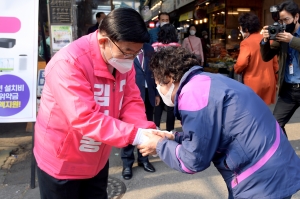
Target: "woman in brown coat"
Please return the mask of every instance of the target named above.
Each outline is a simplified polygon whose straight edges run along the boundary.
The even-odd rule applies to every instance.
[[[240,45],[240,52],[236,63],[234,67],[235,73],[243,75],[243,80],[245,85],[249,86],[254,92],[262,98],[267,105],[269,105],[275,102],[278,65],[277,56],[274,56],[274,58],[267,62],[263,62],[260,52],[260,43],[263,37],[260,33],[260,24],[259,20],[257,16],[251,13],[245,13],[239,17],[240,31],[244,38]]]

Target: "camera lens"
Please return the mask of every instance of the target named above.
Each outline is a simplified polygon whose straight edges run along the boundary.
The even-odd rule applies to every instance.
[[[275,34],[276,33],[276,29],[272,29],[274,28],[270,29],[269,30],[270,35],[271,34]]]

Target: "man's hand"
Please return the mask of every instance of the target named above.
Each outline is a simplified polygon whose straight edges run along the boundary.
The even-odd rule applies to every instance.
[[[293,36],[291,33],[287,32],[283,31],[285,32],[278,33],[276,36],[276,41],[288,43],[292,40]]]
[[[155,99],[155,106],[158,106],[160,103],[160,96],[156,96]]]
[[[264,42],[267,42],[270,36],[269,34],[268,27],[269,26],[264,26],[261,32],[261,33],[263,36]]]
[[[155,135],[157,135],[161,137],[162,138],[166,138],[170,140],[174,140],[175,138],[175,137],[171,132],[167,131],[153,131],[152,133]]]

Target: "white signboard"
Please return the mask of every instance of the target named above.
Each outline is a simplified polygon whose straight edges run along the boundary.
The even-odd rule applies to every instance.
[[[141,14],[145,22],[151,19],[152,15],[152,12],[149,8],[149,6],[144,6],[142,9]]]
[[[195,0],[175,0],[176,5],[176,9],[180,8],[181,7],[188,4],[189,3],[193,2]]]
[[[36,120],[36,92],[38,45],[38,0],[1,0],[0,13],[0,123],[15,122],[31,122]]]
[[[163,0],[162,7],[162,12],[166,12],[169,13],[175,10],[175,0],[165,0],[164,2]]]

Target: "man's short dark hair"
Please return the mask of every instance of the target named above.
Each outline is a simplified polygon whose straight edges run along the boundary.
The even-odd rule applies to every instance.
[[[238,21],[240,25],[242,28],[243,32],[247,31],[245,30],[247,29],[250,34],[258,32],[260,29],[260,23],[259,19],[255,14],[251,13],[244,13],[239,16]]]
[[[279,12],[280,12],[284,10],[291,14],[294,18],[298,12],[299,14],[299,9],[298,4],[293,1],[286,1],[282,2],[279,6]]]
[[[103,12],[99,12],[96,14],[96,18],[100,18],[102,14],[106,14]]]
[[[158,20],[160,20],[160,16],[163,15],[167,15],[169,18],[170,20],[170,15],[166,12],[162,12],[158,14]]]
[[[103,36],[107,36],[113,41],[123,41],[139,43],[145,43],[149,42],[150,38],[146,25],[143,19],[139,13],[135,10],[131,8],[117,8],[109,13],[103,20],[99,27],[99,31]]]

